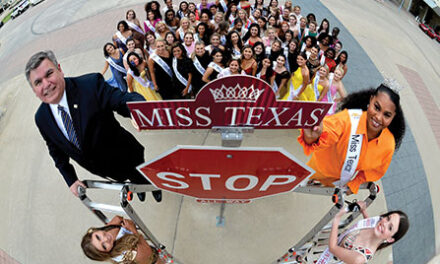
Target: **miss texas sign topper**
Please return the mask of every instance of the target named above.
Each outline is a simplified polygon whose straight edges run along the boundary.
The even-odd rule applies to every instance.
[[[137,102],[129,102],[128,105],[134,118],[140,129],[207,129],[218,126],[237,127],[252,127],[262,129],[288,129],[309,128],[319,124],[331,107],[332,103],[293,101],[277,101],[274,93],[269,84],[257,78],[250,76],[235,75],[217,79],[205,85],[194,100],[180,100]]]

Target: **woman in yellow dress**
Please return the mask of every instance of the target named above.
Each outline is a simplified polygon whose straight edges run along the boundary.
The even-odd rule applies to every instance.
[[[146,72],[147,64],[136,52],[132,52],[128,54],[127,58],[130,69],[127,74],[127,78],[128,90],[130,92],[136,92],[142,95],[147,101],[151,101],[162,100],[162,98],[158,92],[154,88],[154,87],[146,75],[147,71]]]
[[[315,75],[307,86],[304,92],[303,93],[305,96],[307,101],[322,101],[327,95],[327,93],[329,89],[329,84],[330,84],[328,76],[329,76],[329,69],[327,65],[319,66],[318,70]]]
[[[283,96],[281,100],[285,100],[289,101],[296,100],[301,100],[306,101],[307,99],[303,93],[306,87],[309,82],[309,71],[306,65],[307,57],[305,53],[301,52],[297,58],[298,69],[293,73],[290,79],[287,84],[287,93]]]

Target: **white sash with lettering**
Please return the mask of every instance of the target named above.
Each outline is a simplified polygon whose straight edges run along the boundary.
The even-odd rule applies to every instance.
[[[183,42],[184,38],[185,33],[182,28],[180,28],[176,31],[178,31],[180,38]]]
[[[317,72],[313,81],[313,87],[315,95],[315,101],[317,101],[318,100],[320,95],[318,87],[320,78],[319,76],[319,72]]]
[[[326,56],[322,55],[320,60],[320,64],[322,67],[325,63],[325,57]]]
[[[172,63],[173,70],[176,76],[179,81],[180,82],[186,87],[188,85],[188,81],[181,75],[177,68],[177,58],[173,58],[173,65]],[[192,87],[190,84],[189,87],[188,92],[190,92],[192,91]]]
[[[290,73],[291,71],[290,72],[290,67],[288,59],[288,54],[289,54],[288,52],[288,48],[284,48],[284,52],[283,52],[286,59],[285,62],[285,66],[288,72]]]
[[[341,242],[345,237],[347,235],[358,230],[370,228],[375,228],[379,221],[380,221],[380,216],[375,216],[377,217],[367,218],[359,221],[353,226],[338,237],[338,244],[342,243]],[[316,263],[317,264],[326,264],[330,262],[333,258],[333,254],[331,253],[330,252],[328,246],[325,251],[324,251],[319,259]]]
[[[290,92],[289,96],[287,100],[289,101],[293,101],[293,98],[297,96],[299,92],[302,89],[303,85],[302,83],[295,91],[295,89],[293,85],[293,81],[290,80]],[[302,75],[302,72],[301,73]]]
[[[293,101],[293,98],[297,96],[299,92],[302,88],[303,85],[302,84],[298,87],[299,88],[295,90],[294,85],[293,87],[293,83],[291,80],[290,85],[290,93],[288,99],[288,101]]]
[[[132,28],[143,35],[144,35],[144,33],[142,29],[137,25],[134,23],[130,21],[126,20],[126,21],[129,26],[130,27]]]
[[[224,13],[226,13],[228,9],[226,3],[225,4],[224,0],[221,0],[219,1],[224,11]]]
[[[128,72],[129,76],[130,75],[139,83],[144,87],[147,88],[149,88],[154,91],[154,86],[151,81],[145,79],[139,76],[136,76],[131,69]]]
[[[275,94],[276,92],[277,94],[277,92],[279,88],[277,83],[276,80],[275,80],[273,84],[272,88]],[[291,100],[290,97],[289,95],[289,100]],[[275,67],[273,69],[275,72]],[[267,75],[267,70],[266,73]],[[259,78],[261,77],[256,77]]]
[[[127,74],[127,72],[125,68],[120,66],[121,65],[116,64],[110,57],[107,57],[106,60],[111,66],[117,70],[122,73]],[[120,55],[122,55],[121,53]]]
[[[202,10],[202,4],[201,3],[197,5],[197,10],[198,8],[199,12]],[[208,8],[203,8],[203,9],[207,9]]]
[[[212,68],[219,73],[223,70],[222,69],[219,65],[214,62],[209,62],[211,63],[207,66]]]
[[[154,33],[156,32],[155,28],[151,23],[149,20],[145,20],[144,22],[145,24],[149,29],[151,31]]]
[[[232,55],[233,53],[232,57],[235,58],[240,58],[241,56],[241,52],[234,49],[232,49]]]
[[[363,136],[362,134],[356,134],[356,133],[362,113],[362,109],[349,109],[348,112],[350,117],[351,125],[351,131],[346,153],[346,156],[341,172],[340,180],[332,183],[335,185],[341,187],[345,186],[351,179],[355,175],[361,152]]]
[[[152,59],[171,77],[172,77],[172,71],[168,64],[159,56],[157,54],[153,53],[151,56]]]
[[[122,35],[120,31],[118,31],[117,30],[116,35],[125,45],[127,40],[123,35]]]
[[[198,56],[194,56],[194,60],[193,60],[195,68],[199,71],[199,73],[203,76],[206,70],[204,67],[203,69],[203,67],[197,57]]]
[[[261,77],[261,69],[260,72],[259,71],[256,75],[256,78],[260,79]]]
[[[334,73],[330,73],[329,76],[329,88],[327,94],[327,98],[328,102],[332,102],[333,104],[334,100],[334,99],[331,94],[331,90],[332,82],[334,77]],[[333,106],[330,110],[331,112],[332,110]]]

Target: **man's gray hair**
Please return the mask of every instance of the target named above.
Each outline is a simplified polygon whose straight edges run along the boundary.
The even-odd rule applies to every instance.
[[[44,59],[49,59],[57,68],[58,64],[58,63],[54,53],[50,50],[45,50],[47,51],[41,51],[33,55],[28,61],[26,65],[25,72],[26,78],[32,88],[32,84],[30,80],[30,72],[35,69],[38,68]]]

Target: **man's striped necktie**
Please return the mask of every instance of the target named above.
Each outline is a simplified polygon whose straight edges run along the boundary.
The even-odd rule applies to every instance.
[[[58,109],[60,112],[65,129],[66,129],[69,141],[75,145],[79,150],[80,148],[80,147],[78,139],[72,120],[67,112],[65,111],[63,106],[59,105],[58,104]]]

